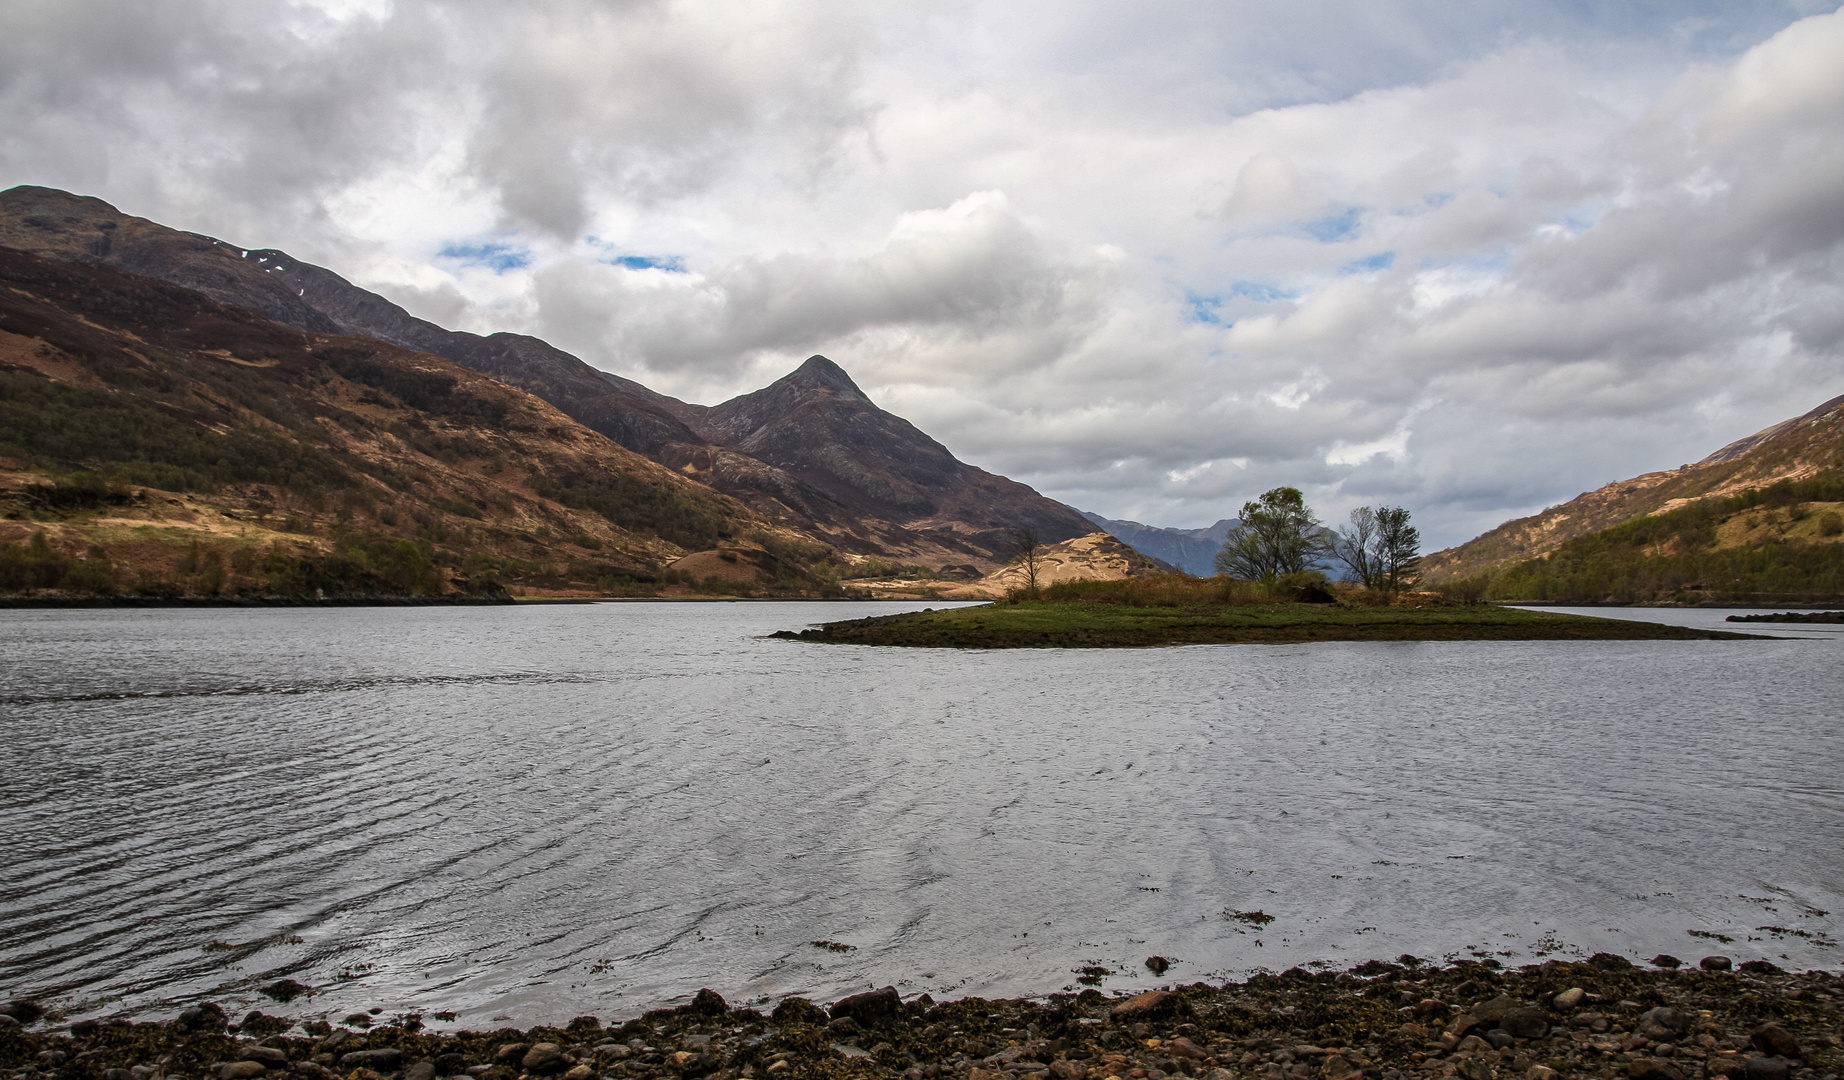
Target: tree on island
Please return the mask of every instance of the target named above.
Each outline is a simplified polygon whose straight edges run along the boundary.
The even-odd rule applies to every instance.
[[[1359,507],[1351,512],[1348,525],[1333,534],[1329,547],[1330,554],[1349,569],[1351,577],[1368,588],[1391,594],[1407,589],[1415,580],[1420,559],[1418,529],[1410,525],[1410,512],[1404,508],[1383,506],[1379,508]]]
[[[1271,583],[1281,576],[1308,571],[1323,549],[1320,522],[1304,502],[1303,493],[1297,488],[1279,487],[1242,506],[1239,525],[1231,530],[1222,549],[1215,557],[1214,564],[1218,572],[1237,578]]]
[[[1025,596],[1034,599],[1039,595],[1039,574],[1041,566],[1041,539],[1033,527],[1022,527],[1012,533],[1006,552],[1011,558],[1011,562],[1022,569],[1025,581],[1022,591]]]

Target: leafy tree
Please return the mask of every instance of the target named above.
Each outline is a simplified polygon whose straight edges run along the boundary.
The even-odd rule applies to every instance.
[[[1382,507],[1376,512],[1377,526],[1377,539],[1373,549],[1379,580],[1384,590],[1393,593],[1406,589],[1416,581],[1420,560],[1420,531],[1410,524],[1410,511],[1400,507]]]
[[[1271,582],[1282,575],[1307,571],[1323,549],[1320,522],[1304,502],[1303,492],[1293,487],[1281,487],[1265,492],[1259,499],[1243,504],[1239,526],[1231,530],[1215,561],[1217,571],[1241,579]]]

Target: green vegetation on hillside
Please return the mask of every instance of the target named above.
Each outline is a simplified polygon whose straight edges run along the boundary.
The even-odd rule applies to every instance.
[[[310,492],[351,482],[351,473],[328,450],[261,433],[213,430],[204,416],[191,415],[186,402],[79,387],[30,374],[0,371],[0,455],[59,470],[79,469],[165,490],[208,492],[228,483],[257,483]]]
[[[1844,530],[1837,510],[1811,505],[1844,502],[1844,473],[1829,471],[1805,480],[1783,482],[1727,498],[1706,500],[1657,516],[1642,518],[1566,542],[1551,554],[1444,587],[1446,591],[1508,601],[1578,603],[1712,602],[1717,603],[1834,603],[1844,599],[1844,544],[1835,540]]]
[[[1740,638],[1744,635],[1490,606],[1424,607],[1311,604],[1264,598],[1270,587],[1225,578],[1201,579],[1175,576],[1108,582],[1078,581],[1044,587],[1041,599],[835,622],[799,632],[781,631],[775,637],[825,643],[960,648],[1120,647],[1223,643],[1288,643],[1336,641],[1595,640]]]

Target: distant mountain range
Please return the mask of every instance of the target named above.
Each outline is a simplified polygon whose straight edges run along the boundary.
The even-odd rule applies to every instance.
[[[1222,548],[1230,530],[1239,524],[1239,519],[1224,519],[1206,528],[1187,530],[1155,527],[1132,521],[1109,519],[1095,513],[1082,511],[1084,517],[1135,550],[1191,574],[1205,577],[1215,575],[1214,558]]]
[[[1087,534],[1094,528],[1081,514],[1022,485],[964,463],[912,424],[877,407],[838,365],[819,355],[765,389],[710,407],[683,402],[592,366],[536,338],[504,332],[483,336],[443,329],[328,271],[273,249],[249,249],[123,214],[102,200],[28,185],[0,192],[0,245],[55,260],[107,267],[177,285],[297,331],[327,335],[360,335],[400,349],[433,354],[541,398],[577,422],[701,487],[738,500],[762,518],[848,552],[935,567],[954,566],[983,573],[1002,565],[1013,532],[1026,527],[1051,543]]]

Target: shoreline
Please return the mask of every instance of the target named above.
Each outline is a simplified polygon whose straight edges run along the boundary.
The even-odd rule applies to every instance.
[[[1033,999],[901,1000],[893,987],[848,997],[825,1008],[801,998],[784,998],[770,1013],[730,1008],[716,992],[702,989],[688,1004],[609,1024],[583,1016],[566,1025],[435,1033],[415,1013],[379,1020],[359,1012],[338,1023],[252,1012],[233,1022],[216,1004],[193,1006],[169,1022],[81,1021],[59,1031],[56,1016],[17,1000],[0,1007],[0,1068],[17,1080],[283,1080],[477,1078],[481,1080],[833,1080],[898,1076],[908,1080],[1437,1080],[1617,1080],[1833,1080],[1844,1067],[1844,976],[1821,971],[1791,973],[1758,959],[1732,969],[1728,958],[1711,957],[1692,967],[1662,956],[1648,970],[1610,953],[1582,961],[1555,961],[1507,970],[1487,959],[1436,967],[1410,957],[1318,972],[1297,968],[1218,986],[1202,982],[1127,995],[1090,989]],[[285,979],[264,992],[289,1001],[312,990]]]

